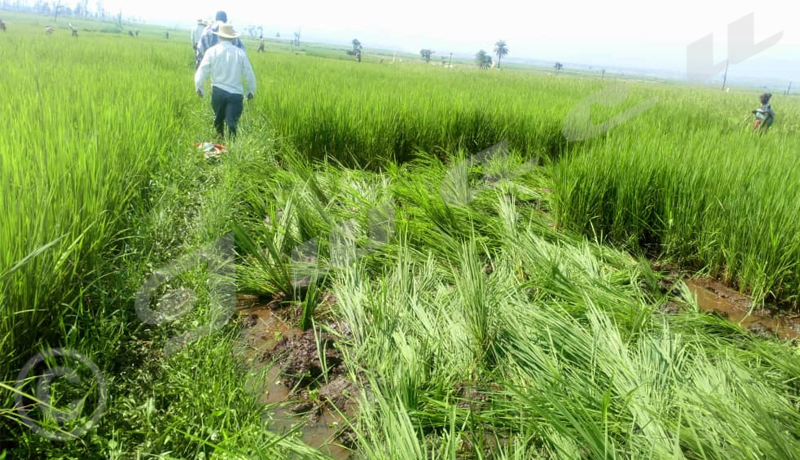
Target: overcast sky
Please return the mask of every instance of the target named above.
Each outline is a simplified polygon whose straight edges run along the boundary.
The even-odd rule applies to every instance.
[[[760,71],[781,78],[800,80],[800,1],[778,0],[771,2],[754,2],[750,0],[705,1],[701,0],[674,0],[657,3],[644,0],[534,1],[409,0],[386,2],[371,0],[304,0],[255,2],[247,0],[194,0],[190,2],[166,2],[162,0],[105,0],[106,10],[117,11],[120,7],[126,16],[137,16],[164,24],[188,25],[200,17],[211,17],[219,9],[225,9],[234,25],[265,25],[269,37],[279,32],[287,36],[300,28],[304,38],[346,42],[358,37],[365,46],[383,46],[411,52],[430,47],[439,54],[455,53],[473,53],[480,49],[490,50],[497,39],[506,39],[512,57],[559,61],[613,67],[659,68],[685,72],[687,45],[709,34],[714,34],[716,59],[720,62],[726,58],[727,24],[754,12],[756,42],[782,31],[783,37],[780,43],[740,66],[749,73]]]

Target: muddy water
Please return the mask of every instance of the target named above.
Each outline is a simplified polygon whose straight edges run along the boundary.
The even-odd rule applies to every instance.
[[[323,408],[321,412],[310,416],[299,411],[295,412],[298,401],[294,399],[290,389],[282,381],[282,370],[276,365],[269,369],[260,402],[269,406],[270,430],[283,435],[296,428],[301,434],[301,440],[308,445],[337,460],[345,460],[351,458],[353,451],[337,444],[336,436],[342,426],[347,426],[347,420],[335,409]],[[256,306],[240,299],[240,316],[246,318],[247,325],[243,339],[244,357],[251,366],[263,366],[259,359],[263,354],[276,348],[282,339],[302,336],[302,331],[292,326],[273,313],[270,308]],[[354,408],[350,407],[345,413],[354,413]]]
[[[351,458],[353,452],[337,443],[336,436],[341,426],[346,426],[347,422],[344,417],[335,412],[325,408],[321,414],[312,421],[309,417],[296,414],[286,405],[277,405],[271,412],[270,430],[280,434],[285,434],[298,427],[301,433],[301,440],[308,445],[337,460],[345,460]],[[264,397],[261,402],[274,398]],[[286,395],[288,400],[288,389]]]
[[[800,338],[800,315],[778,317],[765,310],[752,309],[752,300],[734,290],[714,281],[703,279],[692,279],[684,281],[697,299],[698,307],[703,311],[716,313],[732,322],[739,324],[745,329],[760,335],[773,335],[785,340]]]

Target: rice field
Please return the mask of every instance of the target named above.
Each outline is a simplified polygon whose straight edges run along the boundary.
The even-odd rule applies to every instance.
[[[753,136],[741,120],[757,103],[757,91],[722,92],[677,84],[629,82],[630,96],[618,107],[593,106],[590,121],[596,125],[656,96],[654,107],[601,135],[574,142],[563,135],[564,120],[577,104],[616,81],[527,70],[481,71],[462,64],[453,69],[369,57],[361,65],[336,52],[306,44],[297,55],[279,43],[260,55],[247,43],[261,91],[245,109],[241,135],[219,160],[207,161],[194,145],[213,139],[209,106],[193,94],[190,45],[150,27],[138,39],[102,31],[108,24],[85,22],[78,40],[61,31],[46,38],[36,16],[6,16],[9,32],[0,36],[0,62],[17,62],[0,73],[0,212],[0,435],[0,458],[143,458],[386,459],[673,458],[702,459],[798,458],[800,450],[800,354],[797,341],[758,336],[738,324],[704,312],[690,287],[652,267],[666,266],[718,280],[787,316],[797,310],[800,273],[799,99],[774,97],[778,120],[766,136]],[[164,352],[170,339],[216,321],[217,304],[209,266],[197,265],[169,281],[157,294],[192,291],[193,305],[162,325],[145,324],[136,313],[137,294],[153,273],[229,234],[235,235],[236,291],[288,325],[263,340],[290,346],[289,327],[310,340],[309,362],[298,363],[251,346],[259,327],[248,320],[253,307],[240,307],[233,319],[173,353]],[[76,350],[96,364],[107,386],[107,397],[86,396],[60,424],[46,407],[66,407],[78,397],[97,394],[98,383],[58,384],[44,402],[33,381],[18,387],[20,371],[35,353],[56,347]],[[299,409],[295,420],[311,426],[316,416],[339,412],[325,441],[309,443],[301,428],[282,433],[275,405]],[[30,430],[14,398],[26,401],[39,427],[61,434],[82,427],[103,398],[103,417],[80,437],[56,443]],[[301,261],[317,275],[297,284],[297,249],[312,240],[312,256]],[[478,164],[469,157],[506,139],[509,153]],[[285,401],[264,403],[269,391],[295,381]],[[334,382],[346,382],[346,392],[330,393]],[[288,365],[304,365],[302,376],[289,373]]]

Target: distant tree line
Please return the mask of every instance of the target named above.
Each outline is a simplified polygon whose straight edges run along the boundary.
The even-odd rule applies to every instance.
[[[73,4],[67,1],[48,1],[38,0],[32,4],[18,0],[3,0],[0,3],[0,9],[8,11],[21,12],[52,16],[56,22],[59,17],[65,17],[81,19],[89,19],[112,20],[120,25],[123,19],[121,11],[115,14],[106,10],[103,0],[97,0],[91,9],[89,0],[79,0]],[[123,20],[130,23],[143,23],[144,21],[139,18],[128,17]]]

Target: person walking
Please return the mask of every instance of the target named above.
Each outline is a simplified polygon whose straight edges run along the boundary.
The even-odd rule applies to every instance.
[[[5,23],[1,18],[0,21],[0,31],[5,32],[7,32],[7,27]]]
[[[198,19],[197,24],[191,33],[192,45],[193,45],[193,49],[197,54],[197,47],[203,32],[208,25],[206,21],[202,19]]]
[[[238,123],[243,111],[243,104],[245,89],[241,81],[246,80],[247,86],[247,99],[251,100],[255,97],[256,85],[256,78],[249,60],[245,51],[234,44],[241,35],[235,31],[234,26],[227,24],[221,24],[216,32],[212,32],[219,38],[219,43],[209,49],[204,55],[195,75],[195,88],[199,97],[204,98],[203,88],[210,75],[212,86],[212,95],[211,102],[215,117],[214,122],[215,129],[220,137],[224,139],[224,127],[227,123],[230,138],[234,138],[237,133]]]
[[[216,13],[216,21],[205,28],[199,40],[196,52],[196,64],[199,68],[205,53],[219,42],[219,39],[216,33],[219,31],[221,26],[227,23],[228,20],[227,15],[223,10]],[[235,46],[243,50],[244,50],[244,45],[240,39],[236,38],[233,42]]]
[[[261,37],[259,47],[257,51],[259,53],[265,52],[265,41],[263,37]]]

